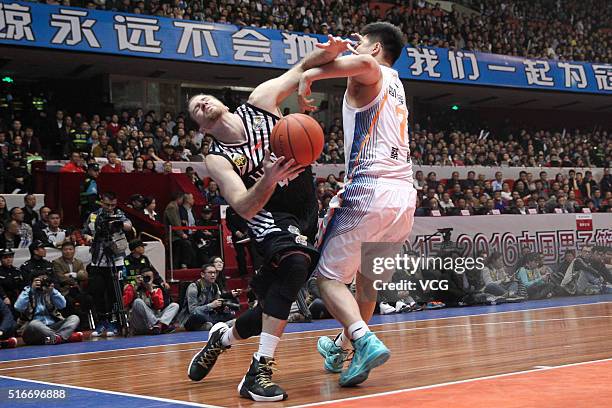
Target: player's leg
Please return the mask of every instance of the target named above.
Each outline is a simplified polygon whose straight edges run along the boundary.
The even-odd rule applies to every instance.
[[[241,395],[256,401],[279,401],[287,398],[287,393],[279,386],[272,381],[272,376],[275,363],[274,354],[286,325],[292,303],[296,300],[299,290],[307,280],[311,269],[311,259],[309,255],[300,251],[289,251],[279,256],[278,265],[274,272],[276,277],[268,289],[263,302],[262,329],[258,351],[254,354],[250,368],[237,388]]]

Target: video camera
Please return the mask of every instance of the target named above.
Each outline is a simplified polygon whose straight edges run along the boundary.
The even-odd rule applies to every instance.
[[[123,229],[123,217],[119,215],[102,212],[96,221],[95,241],[99,241],[102,245],[102,248],[105,253],[111,252],[115,256],[123,256],[128,248],[128,242]]]

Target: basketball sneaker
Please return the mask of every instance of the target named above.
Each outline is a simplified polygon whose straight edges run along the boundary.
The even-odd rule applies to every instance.
[[[223,346],[221,342],[222,335],[229,329],[226,323],[220,322],[212,327],[209,333],[209,337],[206,345],[202,350],[193,356],[188,368],[188,377],[193,381],[200,381],[206,377],[214,366],[219,355],[232,346]]]
[[[348,368],[342,372],[339,381],[340,386],[347,387],[357,385],[365,381],[368,377],[370,370],[383,364],[390,358],[390,352],[386,346],[377,338],[375,334],[371,332],[367,332],[364,336],[352,342],[354,349],[354,355]]]
[[[254,356],[251,365],[247,373],[238,386],[238,390],[241,396],[245,397],[258,402],[267,402],[282,401],[288,397],[287,393],[279,386],[272,381],[273,370],[276,363],[274,359],[262,356],[257,360]]]
[[[337,346],[333,340],[326,336],[318,338],[317,347],[319,353],[324,359],[324,368],[328,371],[334,373],[340,373],[342,370],[344,361],[347,359],[348,352]]]

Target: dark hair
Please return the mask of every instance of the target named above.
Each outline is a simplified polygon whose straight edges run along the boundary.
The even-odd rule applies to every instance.
[[[52,210],[52,211],[49,212],[48,217],[51,217],[52,215],[56,215],[60,217],[61,219],[61,214],[57,211]]]
[[[216,272],[216,268],[213,263],[205,263],[207,264],[203,264],[201,270],[203,273],[207,268],[212,267]]]
[[[400,56],[403,49],[403,36],[399,28],[392,24],[387,22],[375,22],[367,25],[361,30],[360,34],[368,37],[369,42],[380,42],[386,59],[393,65]]]
[[[117,199],[116,193],[108,191],[101,194],[101,198],[102,200],[105,199],[112,200],[110,201]]]
[[[146,207],[150,205],[155,199],[154,197],[150,196],[145,196],[143,202],[143,207]]]

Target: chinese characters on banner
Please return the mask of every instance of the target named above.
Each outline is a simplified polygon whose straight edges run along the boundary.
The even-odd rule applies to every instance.
[[[309,35],[248,27],[127,14],[23,2],[2,2],[0,6],[0,44],[41,47],[76,51],[159,58],[181,61],[194,61],[286,69],[292,66],[314,49],[317,42],[326,41],[326,37],[319,35]],[[508,87],[608,94],[612,92],[612,65],[589,63],[531,59],[441,48],[417,48],[408,45],[394,67],[403,79]]]

